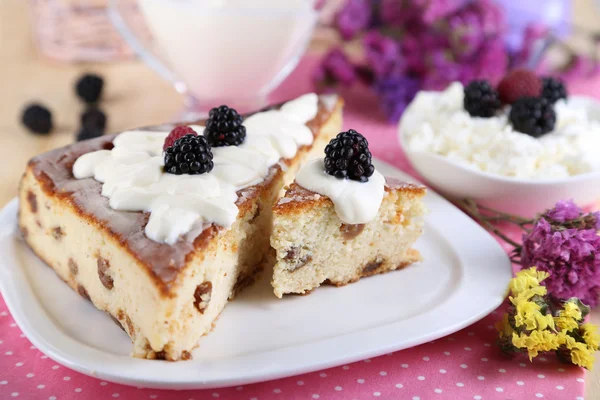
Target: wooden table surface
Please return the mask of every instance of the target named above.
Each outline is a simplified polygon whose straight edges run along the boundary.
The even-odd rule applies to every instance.
[[[0,0],[0,208],[16,195],[18,182],[28,159],[35,155],[72,142],[78,126],[78,119],[83,107],[74,94],[74,81],[84,72],[97,72],[106,78],[105,96],[101,106],[109,117],[107,130],[112,133],[139,126],[165,122],[183,108],[182,98],[170,86],[147,67],[136,61],[131,61],[107,64],[87,64],[67,65],[52,63],[37,54],[32,39],[27,6],[28,0]],[[25,103],[36,99],[49,106],[53,113],[55,130],[51,135],[39,137],[26,132],[19,122],[21,110]],[[573,18],[578,25],[598,29],[599,14],[593,6],[594,0],[574,0]],[[586,399],[600,399],[600,354],[593,372],[588,374],[586,381]],[[593,321],[600,323],[600,309],[593,313]]]

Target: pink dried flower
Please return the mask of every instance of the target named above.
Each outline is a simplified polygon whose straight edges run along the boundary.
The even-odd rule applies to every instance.
[[[561,201],[552,209],[548,210],[534,222],[533,228],[530,232],[523,235],[523,244],[520,250],[521,259],[520,263],[525,268],[535,266],[539,270],[547,271],[551,276],[544,282],[550,295],[556,300],[566,300],[572,297],[576,297],[593,307],[597,306],[600,289],[600,237],[598,233],[598,213],[585,214],[571,201]]]
[[[579,218],[582,214],[582,210],[571,200],[562,200],[557,202],[554,208],[548,210],[542,215],[546,218],[552,220],[556,222],[561,223]]]
[[[324,84],[329,85],[340,83],[344,85],[351,85],[357,78],[354,66],[352,64],[341,48],[335,48],[326,54],[318,68],[314,71],[313,80],[318,85]]]
[[[371,0],[348,0],[342,9],[338,13],[336,17],[336,25],[343,39],[346,40],[352,39],[358,32],[367,28],[371,20],[372,14],[371,5],[372,7]]]
[[[382,34],[377,31],[371,31],[366,34],[363,39],[363,43],[367,65],[372,69],[373,73],[377,76],[384,76],[397,75],[403,73],[404,67],[398,44],[395,40]]]

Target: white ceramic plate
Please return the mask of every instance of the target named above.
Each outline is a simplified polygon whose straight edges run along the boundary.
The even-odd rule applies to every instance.
[[[442,193],[455,198],[471,198],[479,203],[498,210],[527,217],[531,217],[544,210],[553,207],[557,201],[571,199],[581,206],[587,206],[600,199],[600,187],[597,183],[600,179],[600,170],[564,178],[536,180],[501,176],[481,171],[469,165],[460,163],[447,157],[423,151],[414,151],[404,144],[403,132],[406,131],[406,126],[414,123],[410,117],[401,119],[399,130],[399,143],[414,168],[425,180]],[[571,96],[569,102],[587,110],[591,119],[600,120],[600,105],[596,99],[582,96]]]
[[[0,214],[0,288],[10,311],[20,327],[35,346],[54,360],[82,373],[109,381],[142,387],[188,389],[222,387],[274,379],[331,367],[411,347],[452,333],[479,320],[501,304],[511,275],[511,267],[506,253],[488,233],[436,193],[429,192],[425,200],[430,212],[426,219],[425,233],[417,245],[426,261],[403,270],[368,278],[342,288],[325,286],[306,296],[290,296],[280,300],[273,295],[267,273],[261,274],[262,279],[227,306],[213,332],[203,338],[191,361],[177,363],[129,358],[130,340],[108,317],[68,288],[43,262],[36,258],[20,238],[16,224],[17,200],[12,201]],[[378,161],[376,167],[385,175],[411,180],[403,172]]]

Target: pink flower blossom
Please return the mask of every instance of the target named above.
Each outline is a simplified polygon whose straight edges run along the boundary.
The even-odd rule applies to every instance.
[[[600,237],[598,233],[598,213],[585,214],[571,201],[561,201],[554,208],[547,211],[535,222],[532,230],[523,236],[523,244],[521,250],[521,265],[525,268],[534,266],[541,270],[546,271],[551,275],[544,282],[548,290],[549,295],[556,300],[565,300],[575,297],[594,308],[597,304],[600,291]]]

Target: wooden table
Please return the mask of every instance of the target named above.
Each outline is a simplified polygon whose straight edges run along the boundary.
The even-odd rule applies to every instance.
[[[109,117],[108,132],[116,132],[142,125],[150,125],[164,122],[181,110],[183,105],[181,96],[146,66],[134,61],[106,64],[96,64],[60,65],[51,63],[36,54],[31,37],[26,0],[0,0],[0,155],[2,162],[0,172],[0,208],[16,195],[18,182],[28,160],[35,155],[72,142],[78,126],[78,120],[83,107],[74,94],[74,82],[82,73],[92,71],[100,74],[106,78],[106,89],[102,107]],[[56,129],[50,136],[37,136],[26,132],[19,122],[21,110],[25,103],[37,99],[52,109]],[[598,13],[593,7],[593,0],[574,0],[574,18],[578,25],[597,29]],[[586,382],[586,399],[600,399],[600,356],[596,363],[594,372],[588,375]],[[593,312],[593,320],[600,323],[600,310]]]

